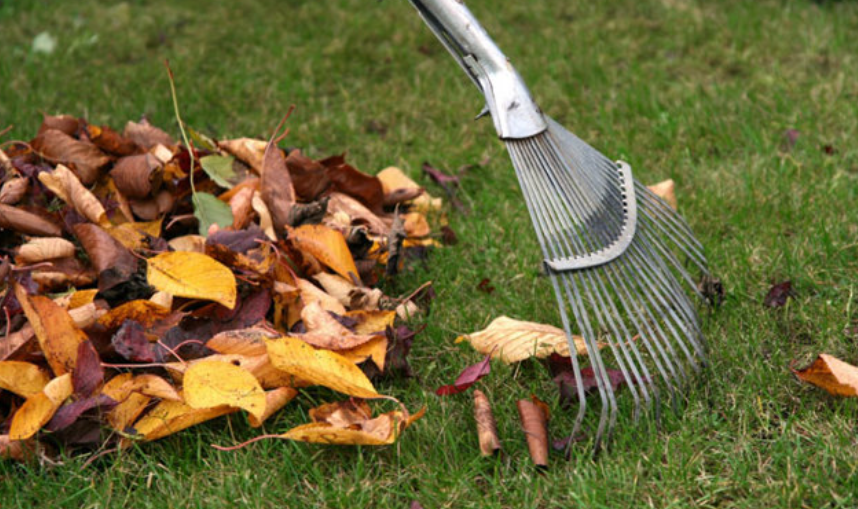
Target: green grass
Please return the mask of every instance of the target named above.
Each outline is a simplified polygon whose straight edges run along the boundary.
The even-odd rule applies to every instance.
[[[705,319],[712,366],[691,388],[682,414],[667,413],[659,431],[622,426],[609,451],[593,461],[582,445],[568,462],[556,455],[546,475],[533,470],[518,426],[514,401],[535,392],[553,405],[558,436],[570,420],[556,405],[552,384],[540,366],[495,367],[482,385],[494,404],[505,452],[499,459],[479,458],[468,396],[439,399],[431,392],[479,357],[465,345],[452,344],[457,334],[477,330],[500,314],[540,321],[557,321],[550,287],[538,276],[539,254],[509,161],[488,120],[470,121],[482,106],[477,93],[405,1],[338,0],[322,2],[134,0],[104,8],[96,0],[9,2],[0,2],[0,127],[16,125],[1,141],[32,138],[40,122],[39,111],[74,114],[118,128],[145,113],[154,123],[176,132],[163,59],[170,58],[186,122],[214,136],[267,136],[291,104],[297,105],[286,142],[318,157],[346,150],[355,166],[371,172],[397,164],[438,194],[442,193],[418,174],[424,159],[448,170],[489,158],[489,163],[468,173],[463,182],[464,201],[474,209],[470,215],[449,214],[461,243],[434,253],[427,267],[407,275],[389,291],[403,292],[430,278],[439,294],[411,358],[419,378],[381,386],[414,409],[427,404],[428,412],[397,445],[383,449],[320,447],[281,441],[263,442],[233,453],[217,452],[209,444],[232,444],[255,435],[240,416],[222,420],[112,456],[82,470],[83,459],[70,458],[58,469],[0,462],[0,497],[3,506],[86,507],[403,507],[418,499],[426,508],[681,507],[858,507],[858,404],[797,383],[787,368],[792,359],[808,360],[821,351],[858,363],[858,144],[858,2],[657,0],[600,2],[545,0],[525,2],[474,0],[469,5],[516,64],[547,113],[610,156],[628,160],[644,183],[675,178],[681,210],[707,249],[713,272],[724,281],[727,293],[723,306]],[[760,304],[770,284],[792,279],[798,295],[784,309],[770,310]],[[306,397],[265,427],[272,433],[304,421],[313,401]],[[32,38],[44,30],[58,38],[58,50],[49,55],[31,53]],[[784,130],[795,128],[802,133],[792,152],[780,151]],[[476,289],[483,277],[497,289],[490,296]],[[315,391],[316,402],[333,396]]]

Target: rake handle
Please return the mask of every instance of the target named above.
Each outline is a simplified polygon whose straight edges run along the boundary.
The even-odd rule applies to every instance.
[[[543,132],[547,127],[541,111],[532,98],[522,78],[470,11],[461,0],[409,0],[429,27],[484,95],[487,108],[491,114],[499,137],[503,139],[519,139],[532,137]]]

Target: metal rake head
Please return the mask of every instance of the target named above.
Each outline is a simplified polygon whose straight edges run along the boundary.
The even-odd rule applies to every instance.
[[[701,247],[682,218],[671,207],[631,177],[630,169],[623,163],[615,163],[546,116],[548,130],[530,138],[506,141],[543,253],[560,308],[562,322],[571,343],[573,326],[586,342],[589,361],[596,381],[601,408],[595,439],[596,450],[610,434],[617,421],[618,405],[608,370],[610,366],[622,372],[634,402],[634,419],[639,417],[643,408],[658,408],[662,387],[676,405],[677,389],[687,379],[689,366],[694,372],[705,362],[704,343],[696,310],[683,284],[696,293],[696,284],[676,254],[684,255],[704,273],[707,265]],[[586,416],[588,403],[584,388],[581,360],[573,356],[572,361],[579,403],[573,435],[578,434]]]

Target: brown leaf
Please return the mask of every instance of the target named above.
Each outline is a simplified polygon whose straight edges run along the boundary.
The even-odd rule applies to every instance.
[[[34,149],[47,159],[57,164],[63,164],[70,167],[83,184],[92,185],[98,178],[100,170],[110,162],[110,158],[94,145],[77,140],[59,130],[49,129],[39,134],[31,143]]]
[[[239,139],[222,140],[217,143],[219,147],[250,166],[259,175],[263,175],[263,162],[267,141],[248,138],[237,138]]]
[[[39,181],[52,191],[61,199],[71,206],[81,215],[93,223],[104,226],[108,224],[105,209],[99,200],[85,187],[74,173],[60,163],[52,172],[43,172],[39,174]]]
[[[772,286],[765,297],[763,304],[768,307],[776,308],[785,306],[789,298],[794,296],[794,293],[791,281],[785,281]]]
[[[345,194],[338,192],[334,192],[329,195],[327,213],[327,217],[333,216],[337,214],[342,214],[347,217],[349,226],[365,225],[372,234],[383,236],[389,235],[390,225],[355,199]]]
[[[140,147],[131,140],[121,135],[106,125],[99,126],[87,125],[86,130],[91,141],[99,148],[103,151],[120,157],[132,155],[141,151]]]
[[[15,294],[25,314],[37,337],[43,353],[54,374],[58,376],[72,372],[77,364],[77,356],[79,345],[88,339],[86,335],[76,327],[68,312],[60,307],[49,298],[42,296],[29,296],[21,285],[15,285]]]
[[[38,131],[39,134],[52,129],[60,131],[70,136],[75,136],[80,125],[80,121],[75,117],[63,114],[55,116],[47,115],[43,115],[43,121]]]
[[[668,179],[661,182],[648,186],[648,189],[654,193],[657,196],[666,202],[672,209],[677,210],[678,204],[675,193],[675,184],[672,179]]]
[[[383,214],[384,194],[381,182],[377,177],[366,174],[345,163],[343,156],[332,156],[320,162],[327,168],[327,175],[331,182],[331,189],[354,197],[375,214]]]
[[[78,350],[76,358],[76,364],[72,372],[72,379],[75,397],[88,397],[104,382],[104,370],[99,356],[91,342],[87,340],[82,342],[78,346]]]
[[[20,233],[28,235],[56,237],[62,234],[61,228],[55,223],[35,214],[22,209],[3,204],[0,204],[0,228],[8,229]]]
[[[824,353],[819,355],[813,363],[805,368],[798,370],[791,368],[794,374],[801,380],[823,388],[831,394],[839,396],[853,397],[858,396],[858,367],[844,362],[830,355]]]
[[[11,205],[17,204],[22,199],[29,189],[29,180],[25,178],[13,178],[4,182],[0,191],[0,204]]]
[[[126,125],[124,131],[123,136],[142,148],[148,150],[159,145],[172,146],[176,144],[170,135],[158,128],[151,125],[145,119],[140,123],[129,121]]]
[[[322,193],[327,190],[330,184],[327,174],[326,168],[321,164],[305,156],[298,148],[291,151],[285,160],[286,165],[289,171],[296,194],[298,198],[305,202],[311,202],[317,200]]]
[[[92,224],[83,223],[76,225],[73,229],[75,235],[78,239],[89,257],[92,265],[99,274],[98,285],[100,291],[105,291],[127,281],[138,271],[138,260],[130,251],[99,226]]]
[[[500,451],[501,447],[497,432],[496,423],[487,396],[481,391],[477,389],[474,392],[474,415],[476,423],[481,455],[488,456],[496,454]]]
[[[41,238],[35,238],[20,246],[16,255],[16,262],[19,264],[33,264],[48,260],[60,258],[71,257],[75,255],[75,247],[73,243],[60,237],[45,237]]]
[[[517,406],[519,413],[521,424],[526,437],[529,452],[532,460],[538,468],[547,469],[548,465],[548,450],[547,416],[542,406],[532,400],[517,400]]]
[[[161,163],[152,154],[140,154],[123,157],[116,163],[110,173],[118,190],[130,199],[144,199],[158,191],[162,182],[163,174]]]
[[[285,159],[282,152],[276,145],[273,137],[266,147],[263,162],[263,169],[260,184],[260,194],[271,215],[275,231],[282,232],[286,226],[292,224],[293,207],[296,201],[296,197],[290,174],[286,166]]]
[[[4,361],[14,356],[20,351],[25,351],[31,340],[35,337],[35,333],[33,329],[29,324],[25,324],[21,329],[6,336],[0,337],[0,361]]]
[[[232,196],[229,201],[229,205],[233,216],[233,228],[240,230],[246,228],[250,222],[253,216],[252,199],[254,193],[254,189],[250,187],[244,187]]]

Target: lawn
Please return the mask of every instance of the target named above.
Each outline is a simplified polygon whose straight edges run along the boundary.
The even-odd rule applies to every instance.
[[[551,287],[539,274],[540,253],[508,157],[489,120],[471,121],[482,105],[478,94],[406,1],[332,0],[324,2],[161,0],[1,1],[0,6],[0,129],[15,125],[0,141],[33,138],[44,113],[69,113],[118,128],[144,114],[155,124],[177,133],[163,59],[171,60],[185,121],[212,137],[268,136],[291,104],[296,106],[285,143],[318,158],[347,150],[352,164],[370,173],[398,165],[438,196],[444,192],[419,173],[424,160],[449,171],[482,161],[463,176],[461,197],[471,213],[447,212],[460,243],[442,249],[385,289],[396,295],[432,279],[438,294],[410,358],[418,378],[383,383],[379,389],[427,412],[396,445],[384,448],[323,447],[285,441],[264,441],[228,454],[209,447],[236,443],[255,436],[243,417],[226,418],[107,457],[84,469],[85,458],[68,458],[59,468],[0,462],[0,499],[3,507],[406,507],[415,499],[427,508],[680,507],[858,507],[858,404],[797,382],[789,369],[791,360],[805,365],[822,351],[858,365],[858,27],[858,1],[535,0],[524,2],[471,0],[469,6],[516,65],[546,112],[609,156],[629,161],[641,182],[675,179],[680,209],[706,248],[713,274],[723,281],[726,298],[717,310],[702,309],[711,365],[691,386],[680,413],[666,412],[659,428],[622,422],[609,449],[594,460],[586,444],[574,447],[570,461],[556,454],[546,474],[532,467],[517,419],[515,401],[535,393],[553,406],[552,434],[569,431],[570,411],[558,407],[555,387],[541,365],[494,366],[491,375],[479,383],[494,405],[505,454],[488,460],[479,456],[469,394],[441,399],[433,391],[480,358],[468,345],[453,343],[458,334],[479,330],[499,315],[558,324]],[[281,412],[265,429],[275,433],[306,421],[307,409],[333,395],[313,390],[303,401]],[[761,305],[771,284],[790,279],[796,294],[783,309]],[[53,53],[33,52],[33,40],[44,31],[57,41]],[[793,147],[784,141],[790,128],[799,132]],[[489,294],[477,288],[485,277],[495,289]]]

